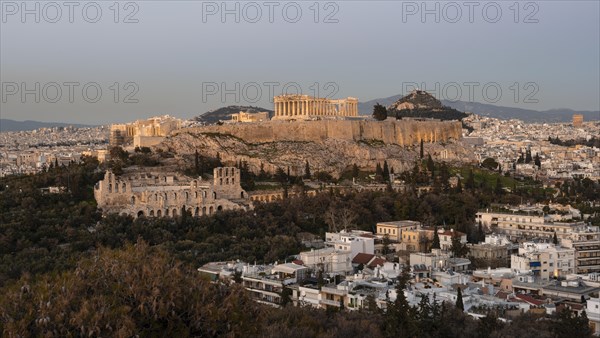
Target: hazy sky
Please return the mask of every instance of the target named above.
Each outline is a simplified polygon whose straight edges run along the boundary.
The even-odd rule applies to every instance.
[[[19,1],[1,1],[0,54],[2,93],[0,113],[2,118],[89,123],[105,123],[130,120],[165,113],[188,118],[225,105],[251,105],[272,108],[272,95],[301,90],[304,94],[339,97],[355,96],[364,101],[404,93],[416,85],[439,97],[541,110],[557,108],[600,111],[600,1],[532,1],[462,2],[352,1],[241,2],[179,1],[122,1],[116,7],[114,1],[74,2],[70,5],[63,2],[27,1],[24,9]]]

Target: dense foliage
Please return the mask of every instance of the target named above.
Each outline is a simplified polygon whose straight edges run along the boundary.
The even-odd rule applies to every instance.
[[[314,197],[303,196],[260,205],[250,212],[231,211],[197,219],[186,213],[178,218],[133,218],[115,215],[103,217],[97,212],[92,187],[104,175],[96,160],[84,158],[83,162],[65,167],[54,166],[46,172],[28,176],[11,176],[0,179],[0,295],[0,327],[4,334],[63,336],[75,335],[130,336],[137,332],[178,336],[344,336],[461,336],[470,337],[533,336],[550,337],[575,329],[573,324],[584,319],[563,314],[553,322],[569,324],[555,326],[550,322],[528,317],[529,321],[518,319],[512,324],[501,324],[491,315],[489,319],[478,321],[466,316],[451,304],[429,304],[424,301],[415,309],[403,303],[388,304],[389,311],[385,314],[373,307],[354,313],[337,313],[289,307],[279,310],[263,307],[249,300],[247,294],[239,287],[226,288],[198,280],[195,268],[206,262],[237,259],[260,263],[286,259],[302,250],[301,240],[306,232],[320,236],[330,228],[356,228],[373,231],[376,222],[403,219],[419,220],[428,225],[444,225],[467,233],[471,242],[482,238],[482,229],[474,225],[473,216],[477,210],[498,203],[547,200],[545,189],[525,185],[493,172],[475,168],[453,168],[426,160],[400,176],[409,186],[408,192],[368,192],[340,194],[334,191],[323,192]],[[580,201],[584,196],[598,199],[598,182],[579,180],[551,189],[564,201]],[[282,171],[274,176],[283,186],[301,182]],[[452,188],[446,181],[449,176],[458,172],[465,178]],[[52,194],[40,190],[49,186],[65,186],[67,192]],[[431,192],[417,193],[419,186],[433,185]],[[380,175],[385,176],[394,170],[384,163]],[[513,192],[496,189],[499,181],[503,186],[516,187]],[[597,206],[588,203],[584,212],[596,212]],[[396,322],[403,317],[408,326],[398,327]],[[264,175],[247,174],[249,179],[262,179]],[[573,336],[584,337],[586,333],[570,331]],[[358,170],[352,167],[352,177],[360,176]],[[136,154],[145,155],[147,151],[140,149]]]
[[[426,108],[408,109],[396,110],[392,109],[388,111],[388,116],[393,116],[398,119],[407,118],[423,118],[445,120],[461,120],[469,115],[465,113],[449,107],[445,107],[442,109],[432,109]]]
[[[525,315],[509,325],[497,320],[493,311],[480,321],[469,317],[452,305],[423,297],[417,306],[410,306],[402,292],[408,280],[406,272],[398,280],[398,296],[394,302],[388,302],[385,314],[374,305],[353,313],[288,306],[277,309],[255,303],[241,286],[216,284],[200,279],[192,268],[180,263],[165,250],[140,241],[116,250],[101,248],[90,257],[79,261],[75,269],[62,274],[46,274],[35,279],[25,276],[12,286],[3,288],[3,296],[0,300],[0,327],[4,335],[61,337],[80,336],[108,336],[129,337],[141,333],[145,336],[162,336],[185,337],[193,336],[332,337],[370,336],[375,337],[591,337],[586,316],[577,316],[566,310],[559,313],[551,321]]]
[[[578,145],[582,145],[590,147],[595,147],[600,148],[600,137],[593,137],[589,139],[585,139],[581,138],[577,139],[564,140],[564,141],[555,136],[555,138],[549,137],[548,140],[551,144],[562,146],[570,147]]]

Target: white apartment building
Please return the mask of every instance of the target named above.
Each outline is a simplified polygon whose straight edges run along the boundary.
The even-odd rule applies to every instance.
[[[293,263],[274,265],[269,271],[264,271],[256,273],[250,273],[242,275],[242,284],[249,292],[252,298],[257,302],[278,307],[282,301],[282,292],[285,287],[299,282],[305,278],[308,270],[307,267]]]
[[[330,274],[340,274],[344,275],[353,271],[351,255],[351,251],[341,251],[331,247],[321,249],[302,252],[299,254],[299,258],[304,264],[306,266],[314,270],[318,270],[322,269],[323,272]]]
[[[343,230],[337,233],[326,232],[326,238],[325,245],[340,251],[349,251],[351,261],[358,253],[374,254],[375,250],[375,238],[371,232],[355,230],[348,232]]]
[[[534,277],[542,281],[547,281],[554,277],[566,277],[566,275],[574,273],[575,269],[575,250],[571,248],[560,247],[550,243],[545,243],[523,242],[519,248],[519,253],[511,256],[511,269],[514,271],[524,272],[531,271]]]
[[[569,248],[573,248],[576,252],[576,273],[581,274],[585,274],[595,272],[600,272],[600,230],[596,227],[588,227],[584,230],[572,233],[566,238],[561,240],[562,245]]]
[[[543,216],[505,213],[481,212],[476,213],[476,222],[480,222],[485,226],[495,229],[507,235],[511,239],[534,238],[546,238],[551,239],[555,232],[559,239],[567,238],[572,233],[586,229],[585,222],[552,222]]]

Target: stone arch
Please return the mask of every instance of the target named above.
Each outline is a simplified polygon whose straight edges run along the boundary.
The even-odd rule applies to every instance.
[[[235,184],[235,178],[231,178],[231,184]]]
[[[207,197],[207,191],[203,191],[202,194],[204,199],[205,198]]]
[[[123,183],[122,186],[122,192],[125,193],[126,191],[126,187],[127,187],[126,183]]]
[[[221,168],[219,168],[219,176],[223,176],[223,169]]]
[[[203,207],[202,210],[202,214],[203,216],[206,215],[207,210],[206,207]]]
[[[223,185],[223,178],[220,178],[220,185]]]
[[[243,198],[241,199],[245,198],[243,190],[240,194],[240,198]]]
[[[131,196],[130,201],[132,205],[134,205],[136,201],[136,200],[135,196]]]
[[[187,212],[190,214],[188,215],[193,215],[193,211],[191,207],[188,207]]]
[[[213,198],[216,199],[217,199],[217,193],[215,192],[213,192]]]
[[[225,184],[228,185],[229,183],[229,178],[226,178]]]
[[[196,190],[195,194],[195,198],[198,198],[198,193]]]
[[[213,206],[211,206],[210,205],[208,214],[211,215],[212,215],[214,210]]]
[[[223,209],[223,208],[220,204],[217,208],[217,211],[222,211]]]
[[[152,217],[154,217],[154,210],[150,210],[149,216]]]
[[[187,192],[185,192],[185,200],[188,201],[189,199],[189,193]]]
[[[177,201],[177,193],[173,193],[174,197],[174,200]]]
[[[141,209],[139,212],[138,210],[137,217],[143,217],[144,215],[144,213]]]
[[[115,183],[114,190],[115,193],[118,193],[119,191],[119,183],[117,183],[119,182]]]
[[[158,217],[162,217],[162,212],[159,208],[159,210],[157,210],[156,216]]]
[[[111,193],[112,193],[112,184],[109,183],[108,188],[108,192]]]
[[[165,216],[169,216],[169,210],[167,207],[165,210]]]
[[[198,207],[195,208],[194,216],[197,216],[195,217],[199,216],[200,208]]]
[[[177,209],[173,208],[175,209],[172,209],[172,217],[177,217]]]

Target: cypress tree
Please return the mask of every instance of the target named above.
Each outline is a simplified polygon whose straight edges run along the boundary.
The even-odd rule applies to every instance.
[[[462,311],[464,311],[464,306],[462,296],[462,292],[460,287],[459,286],[457,292],[456,307]]]
[[[383,178],[383,171],[379,163],[377,163],[376,167],[375,178],[377,181],[381,181]]]
[[[305,164],[305,171],[304,178],[306,179],[310,179],[311,177],[310,167],[309,164],[308,159]]]
[[[503,193],[503,189],[500,177],[497,177],[495,189],[495,191],[494,191],[496,195],[501,195]]]
[[[195,152],[194,165],[195,163],[195,173],[198,175],[203,174],[200,171],[199,155],[197,149]]]
[[[432,244],[432,249],[440,249],[440,241],[438,233],[438,228],[436,224],[434,227],[434,234]]]
[[[386,160],[384,160],[384,162],[382,174],[383,178],[385,181],[389,181],[390,175],[389,168]]]
[[[431,174],[432,180],[435,176],[435,164],[430,154],[428,156],[427,163],[427,167]]]
[[[352,173],[352,177],[354,178],[358,178],[359,174],[359,169],[357,165],[355,164],[353,164]]]

